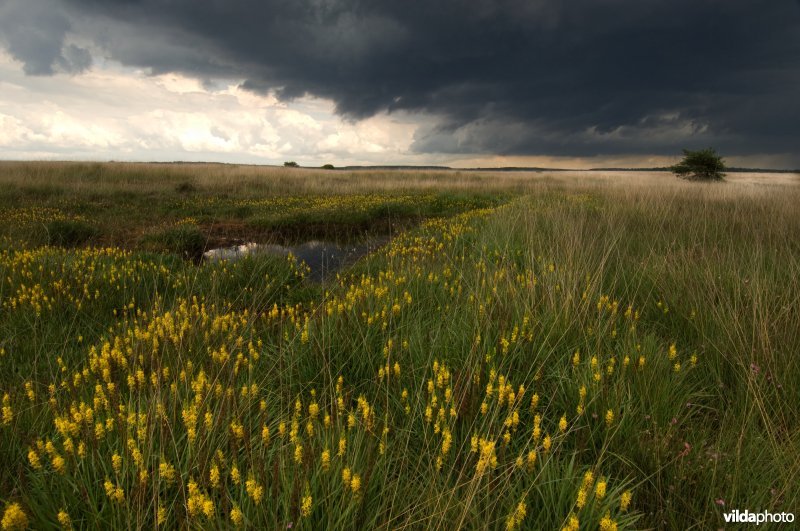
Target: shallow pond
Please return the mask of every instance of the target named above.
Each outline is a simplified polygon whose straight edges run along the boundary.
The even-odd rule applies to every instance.
[[[286,256],[290,253],[296,257],[298,262],[305,262],[310,271],[309,276],[312,280],[323,281],[343,268],[352,264],[360,258],[374,251],[389,241],[389,237],[383,238],[374,238],[370,240],[353,244],[342,244],[326,241],[312,240],[300,244],[289,246],[270,244],[260,244],[252,242],[239,245],[208,250],[202,255],[205,261],[236,260],[247,256],[263,254],[275,256]]]

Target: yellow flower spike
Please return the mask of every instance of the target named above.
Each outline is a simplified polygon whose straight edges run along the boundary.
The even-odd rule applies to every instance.
[[[587,497],[587,493],[584,487],[581,487],[578,491],[576,499],[576,508],[581,509],[586,505]]]
[[[606,480],[601,478],[598,481],[595,487],[595,496],[598,500],[602,500],[606,494],[607,484]]]
[[[346,488],[350,486],[352,477],[350,468],[349,467],[345,467],[342,471],[342,480]]]
[[[115,473],[119,474],[121,469],[122,463],[122,458],[118,453],[114,453],[112,456],[112,467]]]
[[[537,458],[537,454],[536,454],[535,450],[530,450],[527,455],[527,465],[529,472],[533,472]]]
[[[294,459],[295,463],[300,464],[302,464],[303,460],[303,449],[302,445],[298,443],[298,444],[295,445],[294,452]]]
[[[26,514],[19,503],[12,503],[6,507],[0,524],[3,530],[25,530],[28,526],[28,518]]]
[[[614,421],[615,415],[614,416],[614,411],[612,409],[608,409],[605,415],[605,421],[606,425],[610,426]]]
[[[212,488],[219,488],[221,476],[218,464],[213,464],[209,472],[209,482]]]
[[[531,398],[530,408],[531,412],[535,411],[538,405],[539,401],[539,395],[536,393],[534,393]]]
[[[545,436],[542,444],[543,450],[545,453],[550,451],[550,450],[552,446],[552,440],[549,434]]]
[[[559,430],[562,434],[566,431],[568,423],[567,422],[566,415],[562,415],[562,416],[559,421]]]
[[[303,497],[301,503],[301,516],[306,517],[310,516],[312,510],[312,506],[313,502],[311,494],[307,492]]]
[[[1,416],[3,425],[9,425],[13,420],[14,415],[13,410],[10,403],[10,396],[8,393],[4,393],[2,401],[2,412]]]
[[[618,527],[615,521],[610,518],[610,513],[606,513],[606,515],[601,519],[599,523],[599,527],[600,531],[617,531]]]
[[[632,500],[632,494],[629,490],[622,493],[620,497],[620,509],[623,511],[627,511],[629,507]]]
[[[580,527],[580,522],[577,516],[571,513],[567,521],[566,525],[562,529],[562,531],[579,531]]]
[[[253,499],[255,505],[259,505],[263,497],[264,490],[263,486],[259,485],[255,479],[252,477],[245,482],[247,494]]]
[[[361,487],[362,482],[359,474],[353,474],[350,483],[350,487],[355,497],[360,495]]]
[[[42,468],[41,462],[37,453],[33,448],[30,448],[27,455],[29,461],[31,465],[34,470],[38,470]]]
[[[328,471],[330,466],[330,452],[327,448],[325,449],[324,449],[321,455],[321,463],[323,471]]]
[[[244,517],[243,513],[238,505],[239,504],[234,504],[230,513],[230,518],[235,527],[241,527],[244,522]]]

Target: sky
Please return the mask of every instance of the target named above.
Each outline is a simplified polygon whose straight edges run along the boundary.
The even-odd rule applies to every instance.
[[[303,166],[369,164],[476,166],[536,166],[574,168],[667,165],[678,161],[682,149],[713,147],[732,165],[800,169],[800,0],[434,0],[0,0],[0,159],[68,160],[195,161],[277,164],[293,159]]]

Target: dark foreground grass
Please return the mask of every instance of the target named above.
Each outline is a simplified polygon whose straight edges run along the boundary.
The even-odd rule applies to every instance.
[[[268,257],[199,266],[171,255],[113,250],[40,248],[0,254],[0,384],[3,394],[0,434],[0,494],[8,516],[41,528],[69,524],[76,527],[307,528],[648,528],[703,529],[723,526],[723,510],[796,511],[800,501],[800,378],[798,312],[800,293],[800,192],[791,186],[776,190],[735,185],[665,186],[657,189],[542,185],[508,204],[434,219],[395,237],[387,246],[324,286],[308,281],[300,264]],[[255,199],[248,216],[264,215]]]

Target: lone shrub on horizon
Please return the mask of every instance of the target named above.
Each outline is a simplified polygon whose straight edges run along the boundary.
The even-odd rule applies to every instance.
[[[713,148],[708,148],[701,150],[694,151],[683,149],[684,157],[681,162],[671,167],[671,170],[678,176],[690,180],[708,181],[713,180],[721,181],[724,177],[725,165],[721,156],[719,156]]]

